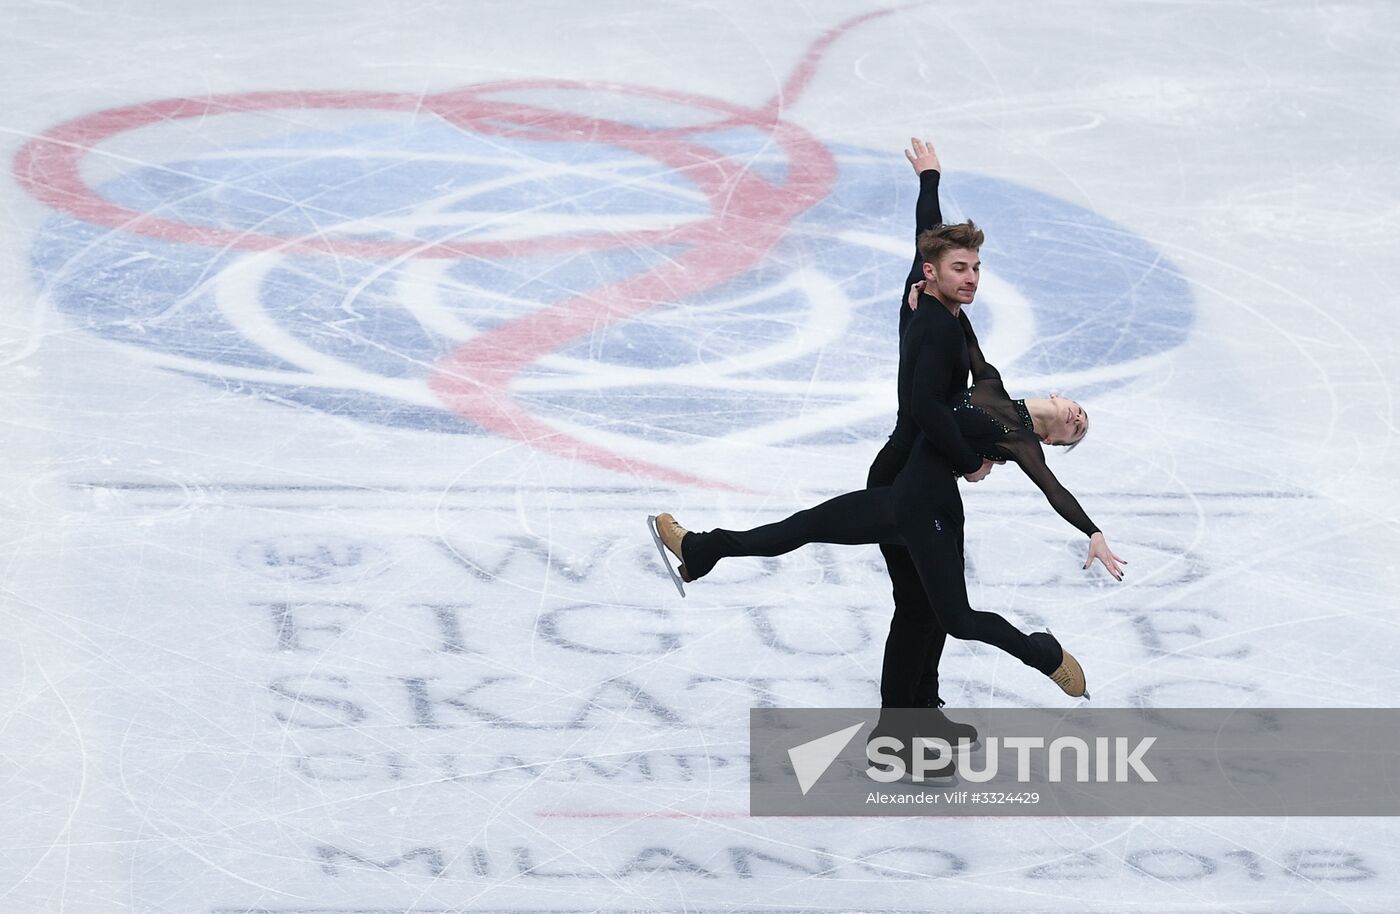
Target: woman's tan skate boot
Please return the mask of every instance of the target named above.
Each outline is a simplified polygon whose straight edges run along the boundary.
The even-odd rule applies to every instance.
[[[1057,669],[1049,676],[1068,696],[1089,699],[1085,677],[1081,666],[1074,656],[1068,651],[1062,648],[1063,660]]]
[[[668,512],[653,516],[648,516],[648,527],[663,562],[681,596],[686,596],[682,582],[691,580],[687,572],[681,548],[681,544],[688,531],[681,527]],[[679,570],[673,568],[667,554],[668,551],[681,562]]]
[[[1070,697],[1089,699],[1086,682],[1082,668],[1076,658],[1065,649],[1049,630],[1030,634],[1029,639],[1042,656],[1041,662],[1031,664],[1050,678]],[[1047,672],[1047,667],[1054,662],[1058,654],[1058,664]]]

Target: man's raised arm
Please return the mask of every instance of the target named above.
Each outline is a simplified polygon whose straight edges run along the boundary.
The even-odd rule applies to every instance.
[[[916,205],[916,241],[919,234],[942,223],[941,209],[938,195],[941,166],[933,145],[918,138],[911,138],[911,148],[905,150],[905,154],[919,178],[920,189]],[[908,297],[910,287],[923,278],[922,266],[923,262],[916,249],[911,270],[904,286],[902,301]]]

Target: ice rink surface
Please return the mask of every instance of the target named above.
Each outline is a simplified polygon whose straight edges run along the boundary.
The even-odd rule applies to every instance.
[[[1083,542],[1012,466],[965,490],[971,602],[1056,633],[1083,660],[1097,707],[1391,707],[1400,695],[1396,511],[1400,149],[1400,8],[1391,3],[1231,2],[916,4],[895,8],[865,2],[4,3],[0,135],[5,153],[0,323],[3,763],[0,911],[110,914],[668,911],[1377,912],[1400,910],[1400,826],[1387,819],[751,819],[745,762],[749,707],[873,705],[889,611],[888,584],[875,547],[817,547],[777,560],[733,560],[679,598],[659,567],[642,518],[667,509],[692,529],[754,526],[861,484],[893,419],[898,289],[911,257],[915,180],[900,151],[913,133],[935,140],[944,163],[944,212],[984,224],[986,279],[970,314],[1013,393],[1077,395],[1091,412],[1093,435],[1051,463],[1130,565],[1124,584],[1082,570]],[[949,707],[1071,706],[1051,684],[1006,656],[955,642],[942,664]]]

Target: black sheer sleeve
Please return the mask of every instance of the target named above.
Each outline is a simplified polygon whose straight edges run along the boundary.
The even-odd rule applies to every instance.
[[[965,311],[960,309],[959,317],[968,349],[972,381],[974,383],[992,380],[1000,380],[1001,376],[996,368],[987,362],[981,350],[975,333]]]
[[[1100,531],[1087,515],[1073,495],[1060,483],[1046,463],[1042,446],[1030,433],[1015,436],[1000,445],[1042,491],[1053,508],[1060,516],[1087,536]]]
[[[949,406],[937,398],[936,392],[947,387],[954,362],[948,335],[933,334],[916,350],[910,406],[914,421],[927,440],[950,467],[960,474],[973,473],[982,466],[982,459],[965,439]],[[951,342],[960,343],[955,337]]]

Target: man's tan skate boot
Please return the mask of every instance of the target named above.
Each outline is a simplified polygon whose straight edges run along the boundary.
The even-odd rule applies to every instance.
[[[682,583],[691,581],[684,562],[681,545],[684,538],[688,532],[668,512],[653,516],[648,516],[648,528],[669,575],[683,598],[685,591]],[[673,568],[667,554],[668,551],[681,562],[679,570]]]

